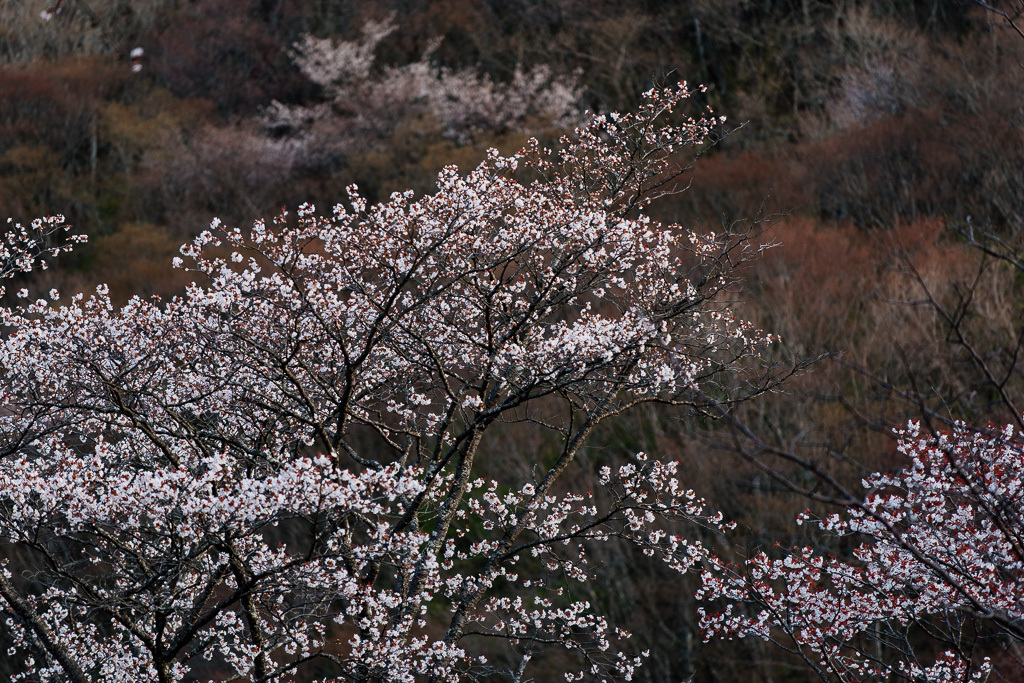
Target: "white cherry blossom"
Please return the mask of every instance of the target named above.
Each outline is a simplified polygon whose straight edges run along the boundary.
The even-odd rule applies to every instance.
[[[120,309],[111,304],[107,289],[0,310],[9,332],[0,345],[0,539],[6,557],[33,557],[30,569],[10,561],[0,579],[0,602],[25,681],[173,681],[209,677],[278,682],[325,670],[329,680],[445,681],[511,671],[552,646],[574,652],[572,680],[630,678],[645,656],[571,587],[599,576],[588,549],[616,535],[683,572],[696,566],[707,552],[666,521],[675,518],[726,528],[681,481],[678,464],[643,455],[603,469],[587,492],[567,490],[561,476],[571,468],[594,470],[582,454],[598,423],[644,400],[698,403],[703,391],[725,392],[741,361],[769,341],[728,307],[731,268],[746,255],[744,240],[662,225],[639,211],[676,171],[674,152],[702,142],[714,124],[704,120],[664,121],[689,93],[684,87],[652,91],[638,113],[596,119],[555,152],[532,144],[509,158],[494,152],[467,176],[446,167],[432,196],[398,195],[371,207],[352,186],[347,202],[325,217],[310,206],[244,230],[214,222],[173,263],[196,274],[185,296],[163,303],[136,298]],[[548,433],[559,445],[554,461],[527,455],[536,466],[528,478],[501,480],[483,475],[490,435],[508,422]],[[32,238],[15,232],[4,255],[8,273],[30,267]]]

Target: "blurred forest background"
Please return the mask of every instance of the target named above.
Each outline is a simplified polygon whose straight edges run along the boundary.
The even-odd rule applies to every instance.
[[[756,462],[767,443],[804,458],[855,484],[866,472],[900,467],[890,429],[911,416],[930,412],[979,424],[1011,421],[1024,392],[1018,367],[1023,277],[1013,263],[986,254],[1018,255],[1024,238],[1024,41],[998,14],[955,0],[433,0],[63,0],[0,0],[0,215],[21,221],[61,212],[91,241],[36,278],[32,286],[71,292],[108,282],[115,298],[180,293],[186,275],[169,267],[178,246],[217,217],[239,226],[310,200],[327,211],[354,182],[372,199],[406,188],[429,193],[440,166],[453,163],[468,171],[490,146],[511,153],[531,136],[554,141],[587,111],[629,110],[649,86],[681,80],[708,85],[693,114],[710,105],[735,130],[695,162],[688,189],[653,206],[658,220],[715,229],[758,219],[773,224],[764,239],[778,244],[748,270],[736,295],[745,314],[781,338],[776,360],[790,365],[827,355],[787,382],[783,391],[736,409],[762,444],[739,440],[717,423],[651,408],[616,423],[597,439],[611,453],[644,451],[685,461],[688,484],[741,526],[733,538],[705,538],[735,558],[759,548],[815,542],[792,521],[810,502],[773,481]],[[635,648],[653,653],[642,680],[804,681],[812,673],[782,651],[762,642],[701,643],[692,596],[697,584],[611,543],[604,561],[614,578],[593,590],[592,600],[633,631]],[[546,445],[512,438],[493,444],[493,468],[527,469]],[[1021,680],[1019,663],[993,643],[997,680]],[[812,488],[813,476],[770,459],[759,462]]]

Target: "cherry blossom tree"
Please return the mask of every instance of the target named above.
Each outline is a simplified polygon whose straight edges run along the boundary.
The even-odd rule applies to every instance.
[[[544,665],[565,667],[566,680],[629,679],[645,654],[575,589],[601,572],[588,558],[592,545],[620,536],[684,573],[708,555],[671,523],[674,518],[720,529],[727,525],[681,482],[677,464],[639,454],[624,461],[595,461],[588,449],[598,424],[645,401],[690,405],[739,400],[766,388],[742,370],[771,338],[736,317],[731,307],[735,268],[757,252],[745,235],[700,233],[655,221],[642,210],[683,172],[677,155],[706,143],[717,121],[674,114],[690,93],[685,86],[649,92],[637,113],[596,117],[554,152],[533,143],[509,158],[493,152],[465,177],[448,167],[438,175],[438,193],[418,199],[406,192],[372,207],[350,186],[348,204],[323,217],[311,206],[245,230],[214,223],[174,260],[197,277],[185,296],[166,303],[136,298],[117,310],[104,289],[63,299],[58,292],[0,311],[7,332],[0,347],[0,540],[3,544],[0,597],[19,681],[250,680],[451,680],[495,676],[519,681],[550,647],[568,653]],[[530,456],[522,477],[493,477],[492,446],[512,429],[533,430],[557,446],[550,457]],[[588,490],[571,490],[564,482],[567,471],[591,478]]]
[[[309,155],[330,153],[344,155],[364,144],[368,135],[379,136],[391,134],[399,118],[413,115],[428,116],[437,121],[444,136],[461,144],[470,143],[475,133],[535,129],[541,124],[565,131],[581,121],[580,89],[575,79],[559,76],[542,64],[526,70],[516,66],[509,83],[500,83],[473,68],[454,69],[435,66],[430,60],[440,42],[434,40],[419,60],[402,66],[378,67],[375,52],[379,44],[398,27],[392,19],[364,24],[359,40],[339,41],[307,35],[293,48],[292,57],[297,67],[312,82],[323,88],[326,102],[310,105],[290,105],[275,101],[262,113],[262,123],[267,129],[303,142]]]
[[[810,547],[797,548],[775,559],[760,551],[738,566],[713,560],[711,571],[704,571],[700,599],[727,601],[724,611],[701,611],[703,628],[708,638],[757,636],[799,653],[826,680],[858,681],[898,679],[941,682],[986,680],[993,664],[982,652],[985,637],[1011,647],[1024,640],[1024,434],[1011,425],[999,431],[978,431],[957,423],[949,432],[922,433],[919,423],[912,422],[899,433],[899,449],[910,463],[898,474],[873,474],[863,482],[868,494],[845,511],[815,522],[827,533],[861,539],[850,561],[820,554]],[[945,651],[928,659],[936,639]],[[810,520],[806,513],[797,523]]]

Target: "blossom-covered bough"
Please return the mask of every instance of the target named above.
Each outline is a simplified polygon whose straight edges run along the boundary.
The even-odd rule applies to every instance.
[[[36,269],[44,270],[49,266],[46,257],[56,257],[61,253],[70,251],[75,244],[86,242],[86,236],[70,234],[71,226],[66,225],[64,217],[57,215],[41,219],[37,219],[27,226],[8,218],[6,231],[0,239],[0,280],[7,279],[21,273],[28,273]],[[6,288],[0,285],[0,297],[6,293]]]
[[[707,555],[666,521],[676,517],[721,529],[724,521],[681,483],[677,464],[638,455],[627,462],[591,466],[585,451],[598,423],[646,400],[700,405],[702,395],[736,401],[765,387],[737,373],[770,339],[734,316],[729,300],[735,266],[756,252],[742,236],[702,234],[658,223],[639,212],[679,174],[676,154],[706,141],[715,121],[671,118],[688,91],[682,87],[652,91],[636,114],[597,117],[558,152],[532,145],[508,158],[495,152],[464,178],[452,167],[439,174],[437,193],[418,199],[404,193],[371,207],[350,187],[349,205],[322,217],[311,207],[245,231],[214,224],[183,250],[176,264],[197,274],[186,295],[164,304],[136,298],[117,310],[102,286],[95,295],[40,299],[0,312],[7,331],[0,350],[0,538],[3,542],[0,599],[20,680],[455,680],[496,675],[518,681],[548,647],[568,649],[568,680],[628,679],[643,656],[573,588],[600,573],[588,560],[589,546],[618,535],[685,572]],[[496,472],[488,449],[511,427],[541,431],[558,444],[554,456]],[[571,467],[594,472],[590,490],[569,491],[561,482]]]
[[[723,612],[702,611],[702,627],[708,637],[762,637],[800,654],[825,680],[860,681],[892,679],[949,683],[986,680],[993,664],[985,654],[1007,644],[1012,654],[1024,639],[1024,435],[1010,426],[994,431],[978,431],[957,423],[949,432],[922,433],[918,422],[899,432],[899,449],[911,462],[897,474],[874,474],[863,482],[869,493],[842,513],[816,522],[826,532],[862,540],[849,560],[821,555],[809,547],[799,548],[778,559],[759,552],[740,566],[713,561],[714,571],[704,571],[700,598],[728,602]],[[935,658],[936,643],[943,652]]]

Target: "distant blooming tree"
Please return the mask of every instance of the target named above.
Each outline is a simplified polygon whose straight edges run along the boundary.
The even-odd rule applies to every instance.
[[[732,379],[770,339],[731,311],[733,268],[754,253],[743,236],[706,234],[659,224],[641,212],[678,175],[677,154],[706,141],[715,122],[682,118],[673,111],[690,93],[683,87],[651,91],[637,113],[597,117],[555,152],[532,144],[509,158],[493,152],[465,177],[448,167],[438,177],[438,193],[418,199],[406,192],[372,207],[351,187],[348,204],[323,217],[310,207],[244,231],[214,223],[175,259],[198,278],[184,297],[165,303],[136,299],[116,310],[102,286],[93,296],[39,298],[0,312],[6,331],[0,347],[0,604],[18,681],[314,680],[441,681],[493,676],[520,681],[548,647],[565,653],[544,666],[565,668],[566,680],[629,679],[644,656],[574,588],[601,574],[588,559],[592,545],[618,536],[685,572],[708,555],[670,524],[676,518],[722,529],[724,522],[682,483],[677,463],[637,456],[595,463],[586,450],[598,424],[645,401],[698,405],[708,398],[736,400],[765,386]],[[496,477],[489,449],[506,429],[534,430],[555,447],[548,455],[526,456],[530,465]],[[569,471],[592,482],[575,491],[564,485]]]
[[[580,122],[579,88],[573,79],[555,75],[543,65],[525,71],[517,66],[509,83],[498,82],[474,69],[453,69],[432,65],[431,57],[438,44],[433,43],[419,61],[396,67],[377,67],[375,53],[378,44],[398,27],[390,20],[366,23],[359,40],[339,41],[307,35],[293,49],[294,62],[308,79],[322,88],[327,101],[313,105],[288,105],[274,101],[261,118],[267,129],[307,139],[313,152],[327,144],[341,152],[356,146],[369,130],[378,134],[390,131],[397,116],[424,115],[435,118],[445,136],[463,144],[479,131],[499,132],[535,128],[540,124],[563,128]]]
[[[992,661],[977,652],[985,643],[1009,645],[1010,657],[1024,638],[1024,435],[1010,426],[995,432],[979,432],[958,424],[949,433],[922,434],[916,422],[900,432],[899,450],[909,458],[909,464],[897,474],[874,474],[866,479],[867,497],[844,512],[816,522],[824,531],[860,541],[850,561],[821,555],[810,548],[797,548],[777,559],[760,552],[738,566],[714,562],[714,571],[704,571],[700,598],[728,602],[723,612],[702,612],[702,625],[708,637],[760,637],[799,653],[827,681],[905,680],[943,682],[986,680]],[[936,640],[942,655],[934,656]]]

